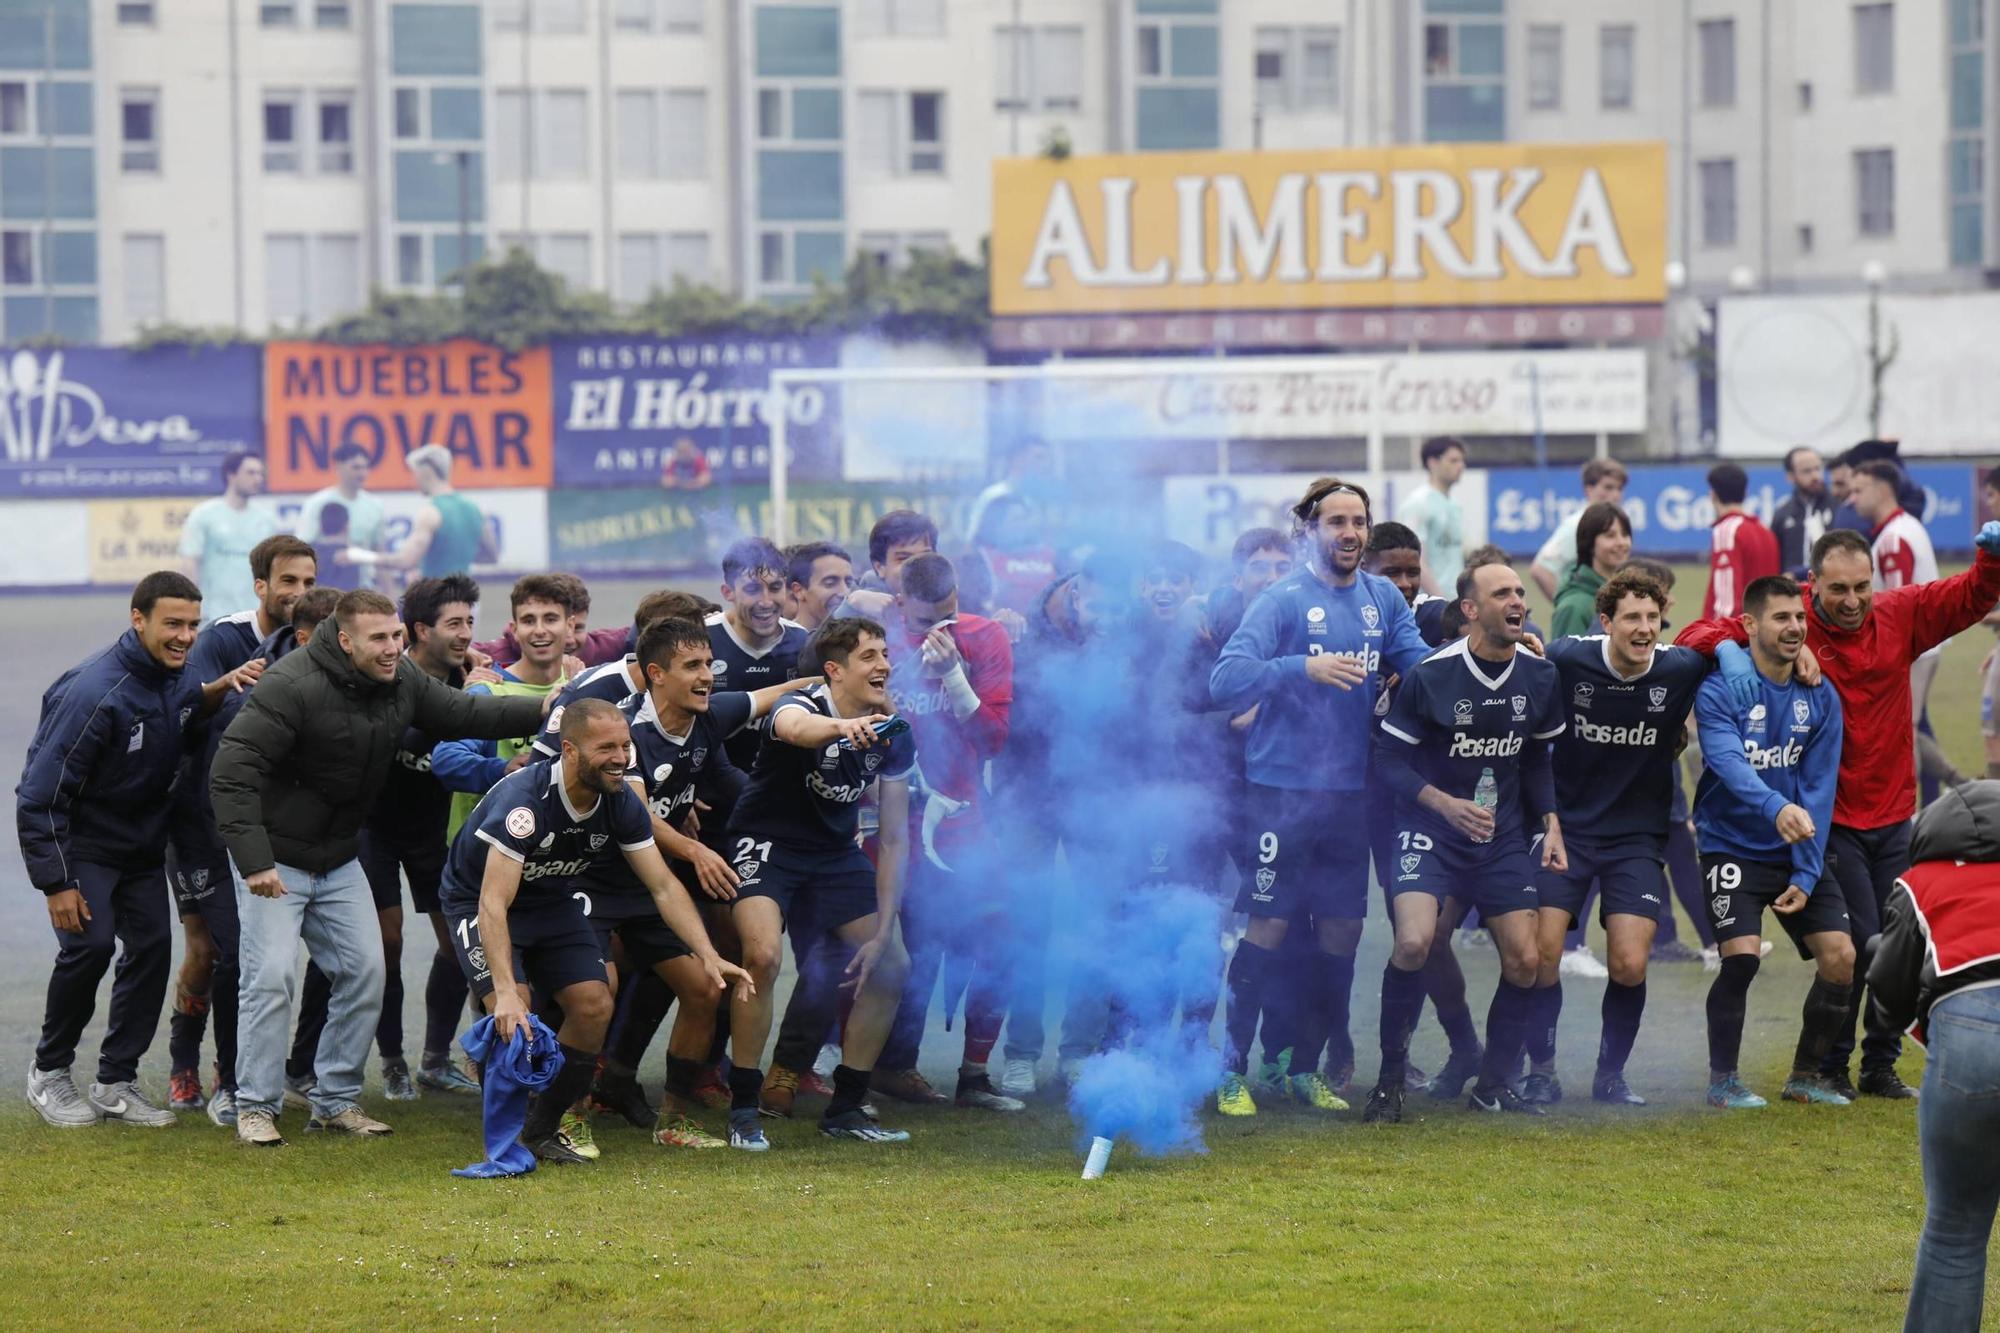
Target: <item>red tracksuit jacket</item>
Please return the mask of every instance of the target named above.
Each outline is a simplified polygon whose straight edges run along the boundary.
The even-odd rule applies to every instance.
[[[1915,809],[1916,787],[1910,670],[1918,655],[1980,621],[2000,599],[2000,559],[1980,551],[1972,568],[1951,578],[1874,594],[1871,613],[1853,633],[1837,629],[1824,620],[1807,586],[1807,644],[1841,697],[1845,722],[1834,816],[1835,823],[1862,831],[1888,826],[1910,818]],[[1675,641],[1711,656],[1723,638],[1746,644],[1748,636],[1740,620],[1707,619],[1689,624]]]

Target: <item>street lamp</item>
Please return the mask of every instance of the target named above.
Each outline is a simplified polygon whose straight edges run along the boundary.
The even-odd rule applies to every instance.
[[[1870,385],[1869,402],[1869,428],[1871,438],[1881,439],[1882,390],[1887,370],[1899,353],[1899,337],[1893,325],[1884,330],[1881,315],[1881,294],[1888,277],[1886,267],[1879,259],[1871,259],[1863,263],[1860,276],[1868,292],[1868,352]]]
[[[1756,272],[1749,266],[1740,264],[1729,270],[1728,283],[1731,289],[1738,293],[1747,293],[1753,291],[1757,285]]]

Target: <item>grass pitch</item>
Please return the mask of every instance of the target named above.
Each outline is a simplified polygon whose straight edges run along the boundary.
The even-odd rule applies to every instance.
[[[308,1140],[291,1115],[292,1148],[252,1153],[196,1115],[170,1130],[46,1130],[20,1099],[52,951],[43,911],[12,859],[0,911],[0,1123],[9,1151],[0,1175],[0,1282],[8,1325],[29,1328],[195,1325],[361,1327],[491,1324],[526,1326],[1300,1326],[1341,1320],[1365,1327],[1885,1327],[1900,1321],[1923,1206],[1912,1106],[1868,1101],[1840,1110],[1782,1105],[1732,1116],[1704,1109],[1703,973],[1695,966],[1656,967],[1630,1080],[1654,1105],[1632,1113],[1587,1102],[1601,983],[1567,981],[1560,1063],[1571,1095],[1546,1121],[1481,1116],[1415,1098],[1420,1121],[1388,1129],[1275,1105],[1249,1121],[1206,1120],[1206,1154],[1147,1161],[1120,1147],[1103,1182],[1079,1182],[1074,1125],[1055,1101],[1010,1118],[882,1106],[886,1121],[915,1131],[911,1144],[877,1149],[819,1139],[809,1119],[774,1125],[769,1155],[658,1150],[640,1132],[601,1125],[602,1163],[505,1182],[460,1181],[447,1171],[480,1155],[475,1104],[433,1096],[408,1107],[367,1100],[398,1132],[377,1143]],[[2,666],[17,703],[0,722],[9,753],[23,752],[40,689],[119,621],[116,598],[9,602],[48,632]],[[1747,1080],[1771,1097],[1787,1068],[1809,971],[1780,945],[1754,986],[1743,1051]],[[1961,769],[1980,771],[1977,668],[1992,640],[1976,629],[1951,645],[1933,701],[1938,732]],[[1369,1074],[1386,926],[1372,919],[1362,953],[1352,1028]],[[959,1036],[933,1030],[925,1065],[946,1087]],[[1491,951],[1463,954],[1477,1011],[1492,992]],[[1426,1017],[1412,1056],[1430,1069],[1443,1060],[1443,1037]],[[165,1022],[142,1078],[165,1090]],[[414,1024],[427,955],[407,954]],[[1683,576],[1682,600],[1699,595],[1699,574]],[[644,1075],[657,1092],[657,1049]]]

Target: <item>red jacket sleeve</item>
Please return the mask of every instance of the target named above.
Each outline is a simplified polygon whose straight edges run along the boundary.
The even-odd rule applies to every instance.
[[[1732,641],[1741,645],[1749,643],[1747,631],[1739,619],[1711,618],[1692,622],[1683,629],[1674,641],[1677,645],[1691,648],[1706,657],[1713,657],[1719,644],[1725,641]]]
[[[1952,577],[1875,594],[1875,614],[1888,613],[1908,620],[1910,652],[1913,658],[1979,622],[2000,602],[2000,559],[1980,549],[1971,568]]]
[[[990,758],[1001,752],[1009,736],[1012,695],[1012,663],[1011,644],[1004,629],[996,623],[981,618],[974,633],[966,634],[960,645],[966,664],[967,677],[982,705],[961,724],[968,740],[982,758]]]
[[[473,649],[492,658],[494,668],[510,666],[520,659],[520,651],[510,627],[499,639],[472,644]]]
[[[577,655],[588,667],[622,659],[627,652],[632,632],[629,627],[613,626],[587,632]]]

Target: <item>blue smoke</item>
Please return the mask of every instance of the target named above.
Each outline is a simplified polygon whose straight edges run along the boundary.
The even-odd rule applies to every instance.
[[[1221,1076],[1222,1063],[1205,1027],[1175,1020],[1176,1005],[1212,1002],[1220,980],[1222,907],[1215,898],[1190,887],[1171,886],[1135,892],[1118,913],[1104,945],[1117,955],[1094,979],[1104,992],[1093,998],[1072,984],[1069,1003],[1101,998],[1110,1014],[1112,1048],[1088,1057],[1069,1091],[1069,1108],[1077,1123],[1080,1150],[1094,1135],[1127,1141],[1147,1155],[1204,1151],[1197,1114]]]

